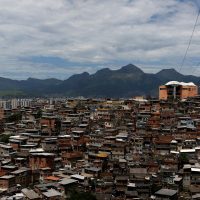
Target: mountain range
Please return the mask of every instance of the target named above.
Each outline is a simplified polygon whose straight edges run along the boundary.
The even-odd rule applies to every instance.
[[[28,97],[41,96],[62,96],[75,97],[79,96],[90,97],[109,97],[113,98],[126,97],[131,97],[139,95],[150,95],[155,97],[158,96],[158,89],[159,85],[165,84],[167,82],[173,80],[187,82],[193,82],[199,86],[200,81],[200,77],[189,75],[184,75],[178,72],[174,69],[164,69],[159,72],[154,74],[144,72],[139,68],[133,64],[129,64],[124,66],[117,70],[113,70],[106,68],[100,70],[93,74],[90,74],[86,72],[79,74],[72,75],[72,76],[65,80],[52,79],[48,79],[40,80],[42,79],[29,78],[26,80],[14,80],[0,77],[0,96],[24,96]]]

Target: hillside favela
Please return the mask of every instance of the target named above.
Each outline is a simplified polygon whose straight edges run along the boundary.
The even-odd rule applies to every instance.
[[[196,0],[57,0],[44,0],[40,1],[26,0],[0,0],[0,200],[200,200],[200,56],[200,2]]]
[[[1,157],[0,174],[0,188],[2,199],[134,199],[198,199],[200,195],[200,165],[199,161],[200,149],[200,98],[197,85],[191,82],[170,81],[156,88],[160,98],[137,96],[130,98],[86,98],[82,97],[72,98],[57,97],[51,98],[5,98],[0,101],[0,128],[1,134],[0,153]]]

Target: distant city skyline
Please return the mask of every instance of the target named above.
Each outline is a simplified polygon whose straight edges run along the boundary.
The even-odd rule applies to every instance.
[[[185,53],[194,25],[200,5],[199,1],[191,0],[100,0],[44,0],[40,1],[28,0],[15,1],[11,0],[0,0],[0,77],[4,77],[21,80],[30,77],[43,79],[50,78],[66,79],[70,76],[77,73],[81,73],[85,71],[93,73],[102,68],[117,69],[124,65],[131,63],[139,67],[144,71],[148,73],[154,73],[165,68],[174,68],[178,71]],[[184,74],[193,74],[200,77],[200,20],[199,18],[193,37],[184,65],[181,71]]]

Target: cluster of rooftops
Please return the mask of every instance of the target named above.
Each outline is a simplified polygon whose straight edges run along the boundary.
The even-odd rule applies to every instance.
[[[200,199],[200,97],[196,96],[183,100],[171,100],[145,99],[141,97],[135,97],[131,99],[110,99],[60,98],[30,99],[28,106],[21,106],[11,109],[0,108],[0,196],[2,200],[13,199],[72,199],[74,193],[82,195],[86,193],[92,197],[99,200],[108,199],[125,200],[138,199]]]

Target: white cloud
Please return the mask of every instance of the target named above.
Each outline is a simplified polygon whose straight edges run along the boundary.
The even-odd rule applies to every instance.
[[[31,76],[42,78],[51,77],[65,78],[74,73],[86,71],[93,72],[100,67],[107,66],[120,67],[121,63],[132,63],[140,66],[148,72],[155,71],[163,67],[175,67],[178,69],[186,49],[196,17],[198,8],[194,1],[162,0],[73,0],[44,0],[40,1],[34,0],[21,0],[17,1],[9,0],[0,0],[0,69],[2,75],[20,79]],[[189,66],[193,66],[197,65],[200,48],[200,29],[197,25],[193,40],[182,73],[190,73]],[[82,63],[82,67],[77,65],[63,67],[28,61],[23,61],[18,58],[29,58],[34,56],[53,57],[58,57],[66,60],[67,62]]]

